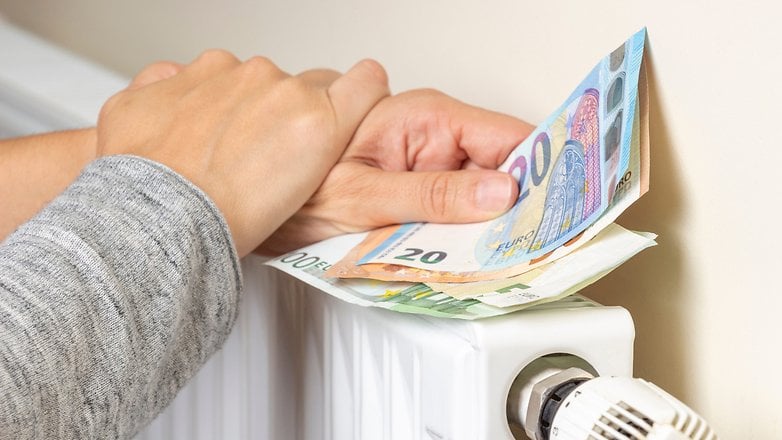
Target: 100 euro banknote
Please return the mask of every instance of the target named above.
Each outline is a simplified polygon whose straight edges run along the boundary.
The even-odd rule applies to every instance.
[[[566,255],[588,241],[609,224],[628,206],[648,190],[648,111],[646,101],[646,83],[643,64],[645,30],[641,30],[600,62],[560,107],[514,150],[499,169],[511,173],[519,182],[519,199],[509,211],[493,221],[463,225],[426,224],[420,223],[389,227],[374,232],[349,256],[331,269],[330,275],[348,278],[359,277],[389,280],[465,282],[500,278],[522,273]]]

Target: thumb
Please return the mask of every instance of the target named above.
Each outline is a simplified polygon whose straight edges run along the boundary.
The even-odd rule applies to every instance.
[[[342,144],[347,144],[360,123],[366,115],[381,99],[390,94],[387,75],[384,69],[377,61],[366,59],[357,63],[346,73],[335,80],[328,88],[328,93],[337,118],[338,132],[342,136],[340,140]]]
[[[128,87],[129,90],[140,88],[145,86],[171,77],[179,73],[184,67],[176,62],[162,61],[147,66],[136,75],[131,82]]]
[[[467,170],[432,172],[390,172],[367,167],[372,172],[366,172],[364,182],[355,182],[371,194],[361,194],[361,203],[366,212],[373,212],[372,218],[383,225],[411,222],[464,223],[484,221],[492,219],[507,211],[514,203],[518,195],[518,184],[508,173],[491,170]]]

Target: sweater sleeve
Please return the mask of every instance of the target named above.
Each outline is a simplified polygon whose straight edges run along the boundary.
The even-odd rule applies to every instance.
[[[224,342],[235,320],[241,287],[241,275],[237,255],[227,226],[219,210],[200,189],[161,164],[131,156],[110,156],[94,161],[68,189],[30,221],[11,234],[0,247],[0,439],[130,438],[160,413],[193,374]]]

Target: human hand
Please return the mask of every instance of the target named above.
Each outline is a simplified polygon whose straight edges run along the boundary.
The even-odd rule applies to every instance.
[[[516,118],[467,105],[434,90],[416,90],[385,98],[379,102],[365,118],[343,156],[311,199],[257,250],[262,253],[277,254],[340,234],[368,230],[392,224],[420,221],[444,223],[462,223],[482,221],[496,217],[511,207],[518,196],[518,184],[509,174],[495,170],[534,127]]]
[[[241,258],[262,242],[310,198],[343,152],[359,123],[376,103],[389,93],[385,72],[379,64],[365,59],[343,75],[324,70],[308,71],[296,76],[288,75],[266,59],[257,56],[242,63],[230,53],[214,50],[206,52],[187,66],[165,63],[153,65],[141,72],[127,89],[110,98],[101,110],[97,130],[98,155],[129,154],[145,157],[170,167],[206,192],[222,212],[228,225]]]
[[[80,129],[37,134],[18,138],[0,140],[0,205],[7,208],[0,217],[0,241],[22,224],[28,221],[45,206],[66,189],[79,175],[85,166],[96,159],[97,139],[95,127]],[[131,88],[150,83],[172,76],[183,68],[175,63],[156,63],[143,70],[131,83]]]

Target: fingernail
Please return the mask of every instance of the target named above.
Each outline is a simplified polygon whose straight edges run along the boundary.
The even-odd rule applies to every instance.
[[[483,178],[478,184],[475,194],[475,203],[477,208],[484,211],[500,213],[505,211],[510,205],[513,192],[513,180],[504,175],[494,175]]]

